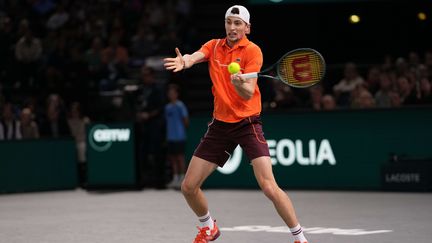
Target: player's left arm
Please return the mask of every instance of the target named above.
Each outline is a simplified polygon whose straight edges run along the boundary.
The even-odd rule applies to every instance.
[[[257,78],[245,79],[238,75],[242,73],[240,72],[236,74],[231,75],[231,81],[234,86],[236,91],[238,95],[247,100],[251,99],[252,98],[255,91],[255,87],[257,82]]]
[[[231,81],[235,88],[238,95],[247,100],[251,99],[254,95],[257,83],[257,78],[246,79],[239,75],[243,72],[239,71],[238,73],[230,75]],[[262,66],[263,60],[263,56],[261,51],[259,47],[255,45],[248,47],[248,50],[246,50],[251,58],[248,60],[242,70],[246,73],[253,72],[259,72]]]

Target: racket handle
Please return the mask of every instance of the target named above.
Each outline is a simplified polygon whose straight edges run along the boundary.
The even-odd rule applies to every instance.
[[[243,77],[245,79],[257,78],[258,77],[258,73],[257,72],[254,72],[250,73],[240,74],[239,76]]]

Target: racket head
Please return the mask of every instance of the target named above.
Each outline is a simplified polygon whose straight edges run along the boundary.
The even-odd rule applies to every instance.
[[[298,88],[304,88],[312,86],[320,82],[324,78],[326,70],[326,64],[324,59],[322,55],[317,51],[311,48],[298,48],[287,53],[283,56],[280,59],[277,63],[276,68],[278,79],[290,86]]]

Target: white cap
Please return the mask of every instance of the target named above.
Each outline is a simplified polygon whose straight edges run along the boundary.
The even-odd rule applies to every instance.
[[[228,17],[237,17],[241,19],[248,24],[250,24],[250,16],[249,12],[244,6],[238,5],[234,5],[228,9],[225,15],[225,19]]]

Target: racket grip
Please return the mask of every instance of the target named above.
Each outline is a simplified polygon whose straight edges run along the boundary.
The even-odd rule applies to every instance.
[[[258,73],[257,72],[253,72],[251,73],[247,73],[238,75],[245,79],[257,78],[258,77]]]

